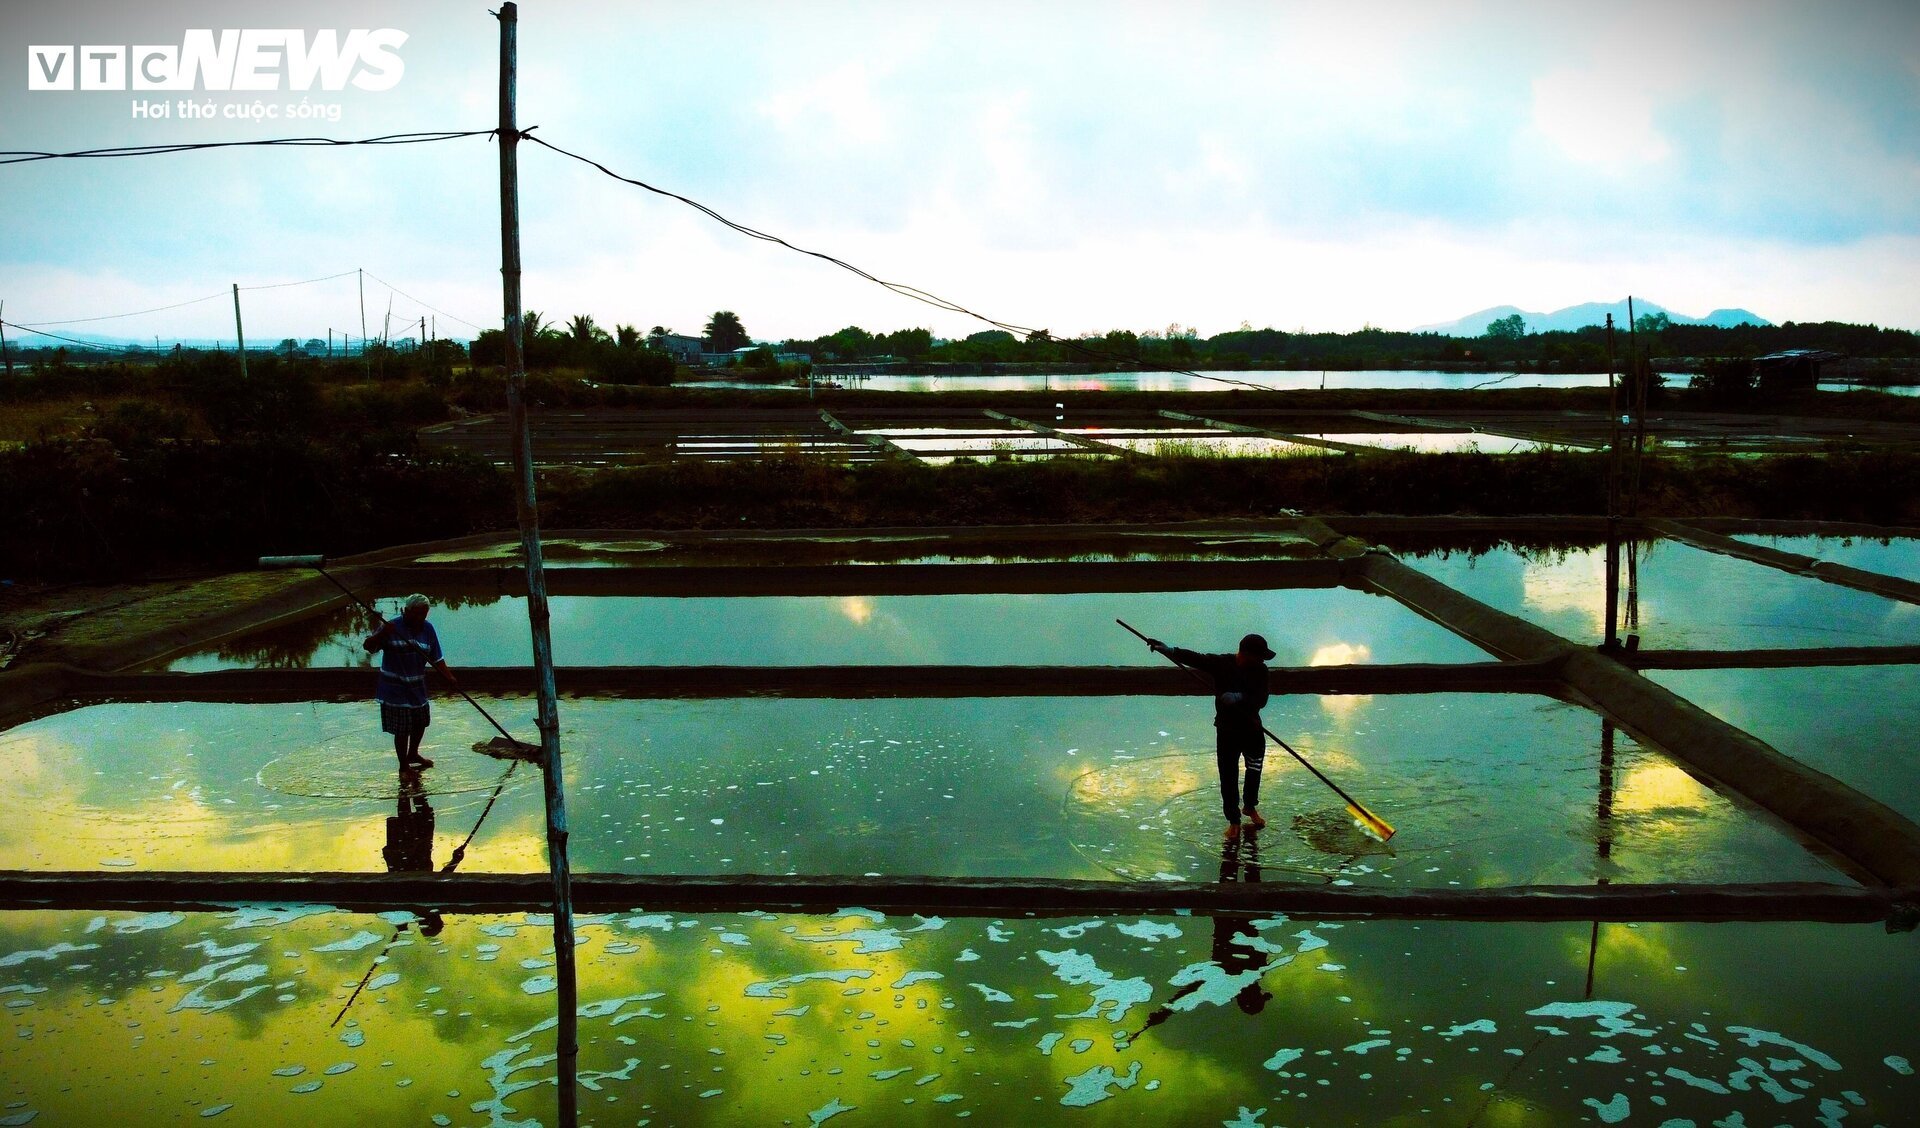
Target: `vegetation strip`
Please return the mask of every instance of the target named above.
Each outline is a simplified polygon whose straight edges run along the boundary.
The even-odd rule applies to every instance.
[[[829,912],[852,904],[887,912],[926,912],[957,916],[1220,912],[1411,919],[1538,921],[1675,921],[1792,920],[1865,923],[1885,921],[1910,930],[1920,889],[1876,889],[1820,883],[1707,884],[1628,884],[1409,889],[1276,881],[1257,882],[1117,881],[1009,878],[724,875],[696,876],[589,873],[573,877],[573,904],[586,911],[732,911],[762,909]],[[348,912],[430,907],[490,912],[537,911],[545,902],[546,874],[276,873],[155,872],[111,875],[84,871],[0,871],[0,908],[219,910],[249,903],[326,904]]]

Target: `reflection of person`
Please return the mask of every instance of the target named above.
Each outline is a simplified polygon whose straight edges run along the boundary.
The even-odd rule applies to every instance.
[[[1257,808],[1260,777],[1264,766],[1265,740],[1259,712],[1268,701],[1268,675],[1265,661],[1275,656],[1261,634],[1244,635],[1235,654],[1204,654],[1168,645],[1151,638],[1146,645],[1182,665],[1212,676],[1215,690],[1216,753],[1224,818],[1227,824],[1224,838],[1229,844],[1239,841],[1243,813],[1254,830],[1267,825]],[[1240,787],[1240,761],[1245,760],[1245,787]]]
[[[415,594],[407,597],[401,617],[388,620],[362,643],[365,650],[383,656],[375,695],[380,705],[383,730],[392,735],[400,770],[428,768],[434,763],[418,752],[431,716],[426,687],[426,670],[431,663],[453,684],[455,680],[444,659],[435,628],[427,620],[429,603],[425,595]]]
[[[386,841],[381,854],[390,873],[431,872],[435,830],[435,816],[419,775],[412,773],[404,775],[397,797],[396,814],[386,819]],[[440,916],[428,909],[419,912],[422,934],[430,937],[438,934],[444,926]]]
[[[1211,963],[1228,979],[1248,978],[1235,995],[1234,1002],[1247,1015],[1259,1015],[1273,995],[1262,987],[1261,977],[1269,967],[1270,956],[1259,946],[1257,929],[1252,918],[1241,914],[1221,913],[1213,915],[1213,934],[1210,955]],[[1231,846],[1223,858],[1219,878],[1222,883],[1241,882],[1254,884],[1261,880],[1257,844],[1251,840],[1245,847]],[[1140,1033],[1164,1022],[1176,1011],[1192,1009],[1199,1004],[1197,1000],[1182,1005],[1182,1001],[1217,977],[1204,974],[1185,984],[1149,1016]]]

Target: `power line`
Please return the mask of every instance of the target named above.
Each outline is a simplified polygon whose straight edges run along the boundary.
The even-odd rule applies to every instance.
[[[41,321],[30,324],[41,326],[78,324],[140,316],[145,314],[170,310],[228,296],[230,290],[223,290],[202,297],[168,305],[138,311],[73,319]],[[299,286],[341,278],[356,273],[350,270],[340,273],[323,277],[291,282],[251,285],[238,287],[242,292]]]
[[[401,290],[370,272],[365,272],[367,277],[386,287],[392,292],[406,298],[418,305],[442,316],[447,316],[451,319],[479,331],[485,331],[485,327],[476,324],[431,305]]]
[[[341,278],[355,274],[357,270],[348,270],[333,275],[293,282],[244,286],[238,287],[242,291],[252,291],[299,286]]]
[[[227,296],[229,291],[224,290],[206,296],[164,306],[132,312],[72,319],[43,321],[31,324],[38,325],[65,325],[117,319],[180,308]],[[28,328],[24,324],[19,328]]]
[[[114,347],[98,342],[91,342],[69,337],[54,333],[50,333],[21,324],[8,321],[0,323],[8,327],[70,343],[89,349],[106,350]]]
[[[995,319],[955,302],[914,286],[886,280],[833,255],[797,246],[779,236],[736,222],[697,200],[615,172],[600,162],[550,143],[523,130],[520,138],[593,167],[609,177],[685,204],[734,231],[834,265],[901,296],[947,311],[963,315],[1030,341],[1038,337],[1093,360],[1115,364],[1138,364],[1138,360],[1105,354],[1074,341],[1052,337],[1041,330]],[[1178,374],[1261,390],[1265,387],[1249,381],[1183,369],[1168,369]]]
[[[237,141],[186,143],[140,146],[123,146],[64,152],[28,151],[0,151],[0,165],[56,159],[92,159],[143,156],[239,147],[340,147],[370,145],[393,145],[427,143],[494,134],[497,130],[469,130],[465,131],[441,131],[392,134],[360,139],[340,139],[320,137],[279,138]]]

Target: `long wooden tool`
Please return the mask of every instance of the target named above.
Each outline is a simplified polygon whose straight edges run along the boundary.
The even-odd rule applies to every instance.
[[[259,566],[263,568],[286,568],[311,567],[381,623],[386,622],[386,617],[324,568],[325,557],[318,555],[297,556],[264,556],[259,558]],[[513,737],[493,716],[459,685],[449,679],[450,686],[471,705],[508,741],[515,746],[515,750],[537,748]]]
[[[1278,744],[1318,779],[1338,795],[1363,829],[1383,842],[1390,840],[1396,832],[1395,828],[1361,804],[1305,759],[1302,755],[1271,731],[1263,726],[1261,730],[1265,736]],[[1118,624],[1144,642],[1151,641],[1146,636],[1122,620],[1116,619]],[[1176,665],[1188,672],[1205,684],[1208,679],[1202,674],[1175,661]]]

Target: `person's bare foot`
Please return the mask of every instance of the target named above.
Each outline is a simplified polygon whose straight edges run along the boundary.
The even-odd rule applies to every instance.
[[[1264,828],[1267,824],[1267,820],[1254,808],[1248,808],[1243,812],[1249,824],[1255,830]]]

